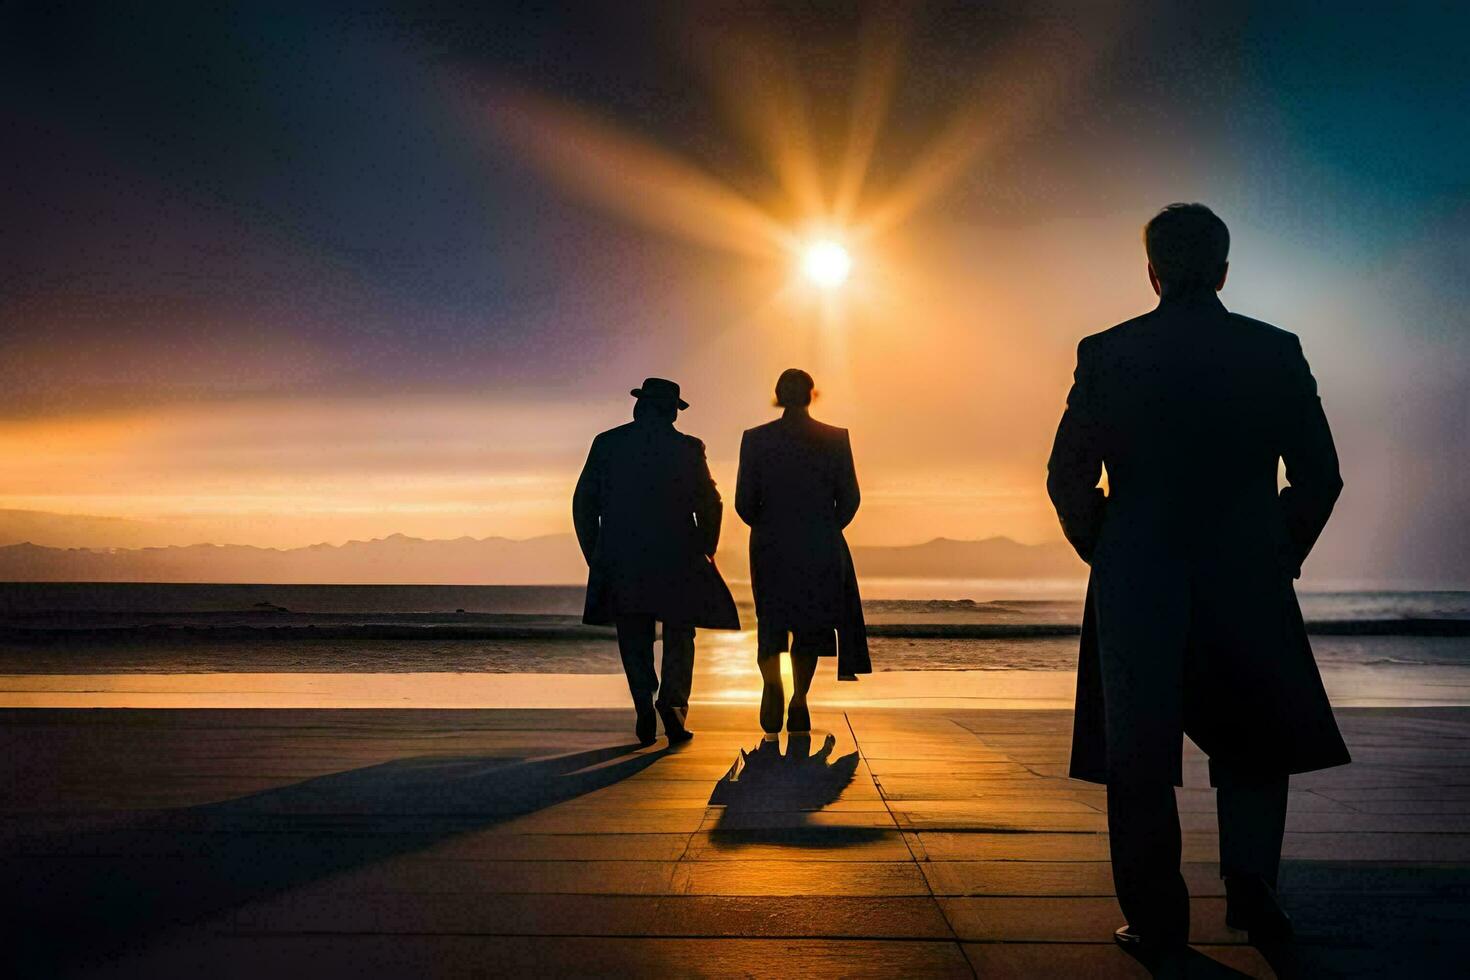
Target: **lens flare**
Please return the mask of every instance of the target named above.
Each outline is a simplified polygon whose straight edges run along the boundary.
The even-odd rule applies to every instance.
[[[802,270],[807,278],[822,288],[831,289],[841,285],[850,275],[852,264],[851,256],[843,246],[833,241],[825,240],[812,243],[804,251],[802,261]]]

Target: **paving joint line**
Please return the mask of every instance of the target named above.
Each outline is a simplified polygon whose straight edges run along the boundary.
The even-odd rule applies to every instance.
[[[952,923],[934,892],[933,887],[920,862],[909,839],[909,835],[899,823],[881,783],[873,772],[867,756],[852,724],[849,712],[843,711],[843,718],[860,758],[867,769],[887,813],[904,843],[912,863],[923,881],[929,899],[933,904],[950,935],[952,941],[972,975],[978,979],[978,973],[969,956],[965,954],[963,945]]]

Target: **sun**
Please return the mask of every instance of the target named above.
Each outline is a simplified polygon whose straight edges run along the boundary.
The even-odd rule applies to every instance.
[[[833,289],[843,284],[849,277],[852,266],[852,258],[846,249],[840,244],[831,240],[819,240],[809,244],[803,251],[801,266],[803,274],[813,283],[824,289]]]

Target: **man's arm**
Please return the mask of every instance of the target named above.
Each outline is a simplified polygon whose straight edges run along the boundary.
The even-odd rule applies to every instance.
[[[1079,346],[1074,380],[1055,439],[1048,465],[1047,489],[1058,515],[1064,534],[1082,559],[1090,564],[1100,530],[1107,498],[1098,486],[1103,464],[1102,449],[1092,390],[1092,373],[1088,364],[1089,341],[1085,340]]]
[[[589,566],[595,554],[600,534],[600,520],[603,503],[602,456],[600,440],[595,439],[575,487],[572,503],[573,522],[579,545]]]
[[[1335,445],[1312,374],[1297,340],[1288,355],[1286,405],[1280,452],[1289,486],[1280,491],[1280,500],[1292,548],[1293,576],[1299,578],[1300,568],[1326,524],[1343,487]]]
[[[850,435],[844,431],[841,442],[838,478],[835,497],[837,527],[845,529],[851,522],[859,507],[861,498],[850,441]]]
[[[717,548],[721,529],[723,505],[715,483],[709,470],[703,444],[700,440],[695,440],[698,450],[698,471],[695,483],[694,517],[699,530],[702,552],[712,558]]]
[[[738,467],[734,506],[739,517],[748,525],[753,527],[758,519],[761,507],[758,485],[758,478],[755,473],[755,454],[749,449],[750,433],[746,432],[742,438]]]

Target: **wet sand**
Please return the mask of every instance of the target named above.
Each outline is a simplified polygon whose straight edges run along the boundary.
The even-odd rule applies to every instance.
[[[612,709],[625,707],[629,696],[623,676],[607,674],[359,673],[261,673],[0,675],[0,708],[545,708]],[[865,677],[856,683],[838,683],[829,678],[814,685],[813,700],[831,708],[882,707],[926,708],[1059,709],[1072,707],[1075,678],[1073,671],[890,671]],[[1425,707],[1470,705],[1470,687],[1456,671],[1442,676],[1423,668],[1398,672],[1357,668],[1323,669],[1328,692],[1337,707]],[[698,677],[693,700],[696,705],[743,705],[752,713],[759,698],[759,681],[752,676]]]
[[[443,671],[325,672],[317,671],[122,672],[0,674],[0,707],[412,708],[625,708],[628,699],[621,673],[472,673]],[[878,707],[935,708],[1071,708],[1076,674],[1069,670],[880,670],[855,682],[836,682],[833,660],[823,661],[811,694],[814,703],[834,708]],[[1322,673],[1333,704],[1342,707],[1470,706],[1470,671],[1459,665],[1403,663],[1368,666],[1323,657]],[[758,701],[761,684],[754,660],[754,633],[749,631],[699,633],[692,698],[696,703],[752,706]],[[536,645],[527,640],[527,660],[535,656]],[[782,658],[789,690],[789,662]]]

